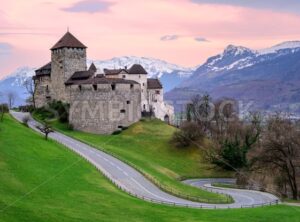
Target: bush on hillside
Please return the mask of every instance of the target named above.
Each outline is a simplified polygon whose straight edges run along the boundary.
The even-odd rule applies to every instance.
[[[61,102],[62,101],[53,101],[49,103],[48,104],[48,105],[34,110],[34,115],[38,117],[39,119],[43,120],[56,118],[62,123],[68,123],[69,111],[69,104]]]
[[[4,115],[4,114],[9,112],[9,109],[7,104],[0,104],[0,121],[3,121]]]
[[[27,128],[28,127],[28,123],[30,119],[30,116],[29,115],[25,115],[22,119],[23,126],[24,124]]]
[[[204,137],[203,131],[202,130],[199,126],[198,124],[191,122],[184,122],[180,127],[180,129],[173,134],[173,138],[172,136],[171,142],[175,144],[176,147],[180,147],[180,148],[184,147],[188,147],[194,142],[201,142],[201,141]]]
[[[48,104],[50,110],[51,110],[56,114],[59,121],[63,123],[67,123],[68,122],[69,112],[69,104],[65,103],[64,103],[61,101],[56,101],[54,100]]]

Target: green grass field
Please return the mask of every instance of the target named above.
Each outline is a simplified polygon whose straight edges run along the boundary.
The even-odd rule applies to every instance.
[[[300,208],[280,205],[276,206],[251,209],[219,210],[206,210],[172,207],[145,202],[130,196],[119,190],[106,179],[91,165],[61,145],[51,140],[45,141],[42,136],[12,119],[11,117],[5,116],[4,122],[0,122],[0,221],[28,221],[32,222],[45,221],[61,222],[74,221],[150,221],[169,221],[234,222],[265,222],[269,221],[292,222],[300,221]]]
[[[169,143],[173,133],[176,129],[159,120],[144,120],[133,125],[118,135],[98,135],[76,131],[69,130],[66,125],[53,120],[52,125],[61,132],[87,143],[95,147],[106,151],[115,155],[120,159],[127,162],[141,171],[151,179],[165,190],[182,197],[186,195],[198,198],[202,202],[224,203],[229,202],[233,201],[226,196],[209,192],[183,184],[180,180],[184,178],[226,177],[230,177],[233,173],[214,169],[212,165],[208,164],[203,161],[200,148],[194,147],[183,149],[176,148]]]

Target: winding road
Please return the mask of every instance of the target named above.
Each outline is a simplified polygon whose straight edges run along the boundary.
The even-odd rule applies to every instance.
[[[84,158],[92,164],[98,169],[110,180],[117,186],[124,191],[139,198],[150,202],[195,208],[207,208],[211,209],[224,208],[231,208],[252,207],[275,204],[278,202],[278,198],[272,194],[256,191],[255,191],[221,188],[212,187],[210,183],[216,179],[199,179],[183,181],[184,183],[214,192],[228,194],[233,197],[235,202],[231,204],[214,204],[200,203],[187,200],[174,196],[161,190],[147,179],[143,175],[133,168],[116,158],[77,140],[58,132],[51,133],[48,137],[64,145]],[[22,122],[23,117],[30,114],[25,113],[10,111],[11,115],[19,121]],[[39,132],[41,132],[35,127],[40,124],[31,118],[28,123],[29,127]]]

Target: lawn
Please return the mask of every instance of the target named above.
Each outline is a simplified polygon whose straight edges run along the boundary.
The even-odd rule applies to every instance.
[[[4,122],[0,124],[0,221],[86,221],[204,221],[224,222],[245,221],[276,221],[279,217],[281,222],[287,222],[299,221],[300,213],[299,208],[280,205],[276,206],[252,209],[218,210],[205,210],[171,207],[157,204],[153,204],[134,198],[119,190],[106,179],[91,165],[84,160],[61,145],[51,140],[46,141],[40,135],[18,123],[9,116],[5,116]]]
[[[218,170],[213,166],[205,162],[202,157],[202,150],[197,147],[192,147],[184,149],[176,148],[169,143],[173,133],[176,129],[155,118],[154,120],[144,120],[134,124],[118,135],[99,135],[70,130],[66,125],[53,120],[52,124],[56,129],[66,134],[107,152],[111,153],[120,159],[128,163],[136,168],[164,190],[184,198],[187,194],[193,200],[204,202],[220,203],[233,202],[228,196],[212,193],[184,184],[180,180],[187,178],[227,177],[232,176],[232,172]]]
[[[218,222],[265,222],[269,221],[294,222],[299,221],[300,213],[299,208],[281,205],[277,206],[249,209],[221,210],[206,210],[172,207],[145,202],[130,196],[119,190],[106,179],[90,164],[63,146],[51,140],[45,141],[42,136],[18,123],[9,116],[5,116],[4,122],[0,122],[0,221],[32,221],[37,222],[41,221],[54,222],[80,221],[84,222],[91,221],[162,221],[196,221],[207,222],[211,221]]]

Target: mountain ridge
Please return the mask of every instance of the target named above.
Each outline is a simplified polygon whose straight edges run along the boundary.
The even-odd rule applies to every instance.
[[[185,80],[176,88],[166,93],[166,97],[174,102],[177,100],[188,100],[193,94],[208,92],[214,98],[230,97],[243,102],[254,101],[253,109],[272,110],[280,109],[284,111],[288,111],[300,113],[300,76],[300,41],[290,41],[281,43],[269,48],[259,51],[250,49],[245,47],[230,45],[225,48],[223,52],[210,58],[194,72],[192,76]]]

